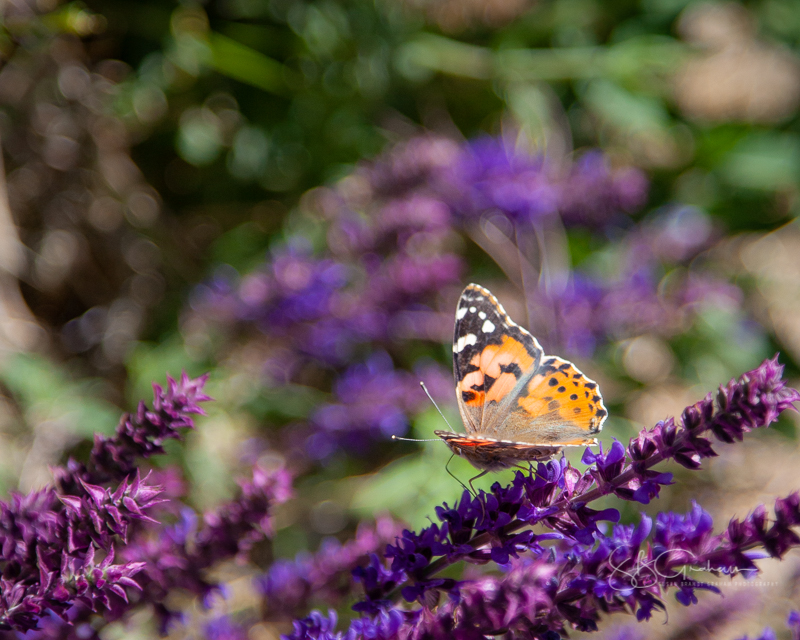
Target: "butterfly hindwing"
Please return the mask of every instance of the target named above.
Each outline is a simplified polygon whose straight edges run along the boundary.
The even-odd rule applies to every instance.
[[[495,297],[487,289],[471,283],[462,293],[457,308],[453,350],[457,400],[467,433],[486,433],[493,435],[491,425],[496,423],[495,417],[515,394],[522,390],[522,381],[537,367],[543,355],[543,351],[533,336],[511,320]]]
[[[597,384],[587,377],[570,362],[554,356],[545,356],[516,399],[504,425],[503,432],[511,439],[540,444],[581,445],[596,444],[594,435],[602,429],[607,413]]]

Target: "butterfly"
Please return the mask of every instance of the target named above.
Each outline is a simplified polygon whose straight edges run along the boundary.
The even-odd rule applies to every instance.
[[[466,434],[435,430],[455,454],[465,458],[484,473],[514,466],[521,462],[547,460],[561,451],[563,447],[595,445],[598,441],[592,436],[601,430],[607,414],[597,383],[589,379],[572,363],[559,357],[546,355],[537,340],[527,331],[512,321],[496,298],[487,289],[471,283],[463,291],[457,305],[453,349],[454,371],[458,406]]]

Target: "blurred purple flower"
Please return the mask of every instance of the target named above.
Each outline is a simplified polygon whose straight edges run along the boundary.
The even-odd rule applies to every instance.
[[[791,632],[792,636],[792,640],[800,640],[800,611],[792,610],[789,615],[787,621],[787,625]]]
[[[446,178],[447,184],[442,186],[445,198],[458,216],[469,218],[478,217],[484,213],[495,210],[501,211],[517,222],[527,222],[540,217],[557,213],[559,202],[559,189],[547,172],[545,158],[521,149],[505,139],[485,137],[475,141],[465,147],[458,161]]]
[[[633,239],[633,260],[648,261],[657,258],[667,263],[684,263],[690,260],[709,247],[719,234],[708,214],[696,207],[684,205],[672,205],[658,210],[643,221]]]
[[[375,195],[380,197],[404,195],[405,193],[428,185],[457,161],[462,152],[462,145],[447,138],[429,135],[415,137],[399,144],[372,163],[361,166],[357,171],[356,175],[363,178]]]
[[[197,292],[194,305],[199,312],[222,320],[256,324],[272,339],[300,354],[340,368],[352,362],[358,344],[371,343],[390,348],[400,339],[442,339],[453,320],[431,315],[441,328],[426,327],[417,333],[404,328],[416,312],[428,312],[440,291],[459,282],[464,260],[449,248],[461,221],[499,210],[517,222],[557,213],[563,208],[569,222],[599,224],[620,210],[631,211],[643,203],[647,181],[634,169],[611,171],[601,153],[589,153],[562,175],[548,167],[544,158],[502,138],[483,138],[462,146],[446,140],[425,136],[399,146],[343,181],[337,190],[317,189],[309,197],[328,226],[328,249],[324,255],[314,256],[300,238],[289,239],[287,248],[273,253],[264,270],[247,276],[239,283],[216,281]],[[654,286],[651,282],[647,294],[653,296]],[[631,291],[627,280],[620,287]]]
[[[315,554],[300,554],[293,560],[277,560],[264,575],[256,580],[257,589],[264,595],[268,614],[272,616],[295,618],[308,610],[310,601],[319,600],[334,605],[353,593],[354,586],[350,573],[370,555],[377,552],[396,537],[400,527],[389,517],[378,518],[374,526],[360,523],[354,539],[344,544],[339,543],[335,538],[327,538]]]
[[[501,212],[517,223],[527,223],[550,215],[559,215],[564,224],[597,227],[606,225],[620,215],[634,212],[643,206],[647,197],[648,181],[642,172],[632,167],[611,170],[605,157],[599,150],[586,153],[564,171],[549,165],[547,157],[524,148],[522,144],[509,139],[484,137],[466,145],[450,171],[434,177],[435,190],[458,217],[470,219],[494,211]]]
[[[212,289],[208,287],[196,295],[195,308],[222,321],[233,318],[244,324],[253,323],[274,341],[295,354],[295,359],[313,359],[328,366],[341,367],[353,361],[359,346],[370,343],[392,343],[392,318],[409,310],[425,310],[424,298],[457,281],[462,267],[461,259],[451,254],[425,256],[400,249],[385,259],[379,259],[376,254],[367,253],[347,263],[330,258],[316,259],[307,250],[291,247],[274,253],[265,270],[246,276],[237,288],[226,282]],[[287,361],[294,359],[287,353]]]
[[[752,640],[777,640],[777,637],[775,633],[771,628],[768,627],[763,630],[764,631]],[[749,636],[743,636],[740,640],[749,640]]]
[[[718,278],[698,273],[689,273],[682,277],[673,278],[669,289],[660,286],[659,269],[651,263],[641,261],[631,263],[631,269],[614,278],[590,277],[579,272],[574,273],[564,289],[555,294],[540,288],[529,292],[530,306],[537,312],[532,318],[532,330],[542,338],[549,336],[549,348],[590,357],[597,346],[606,342],[651,333],[669,337],[685,330],[692,318],[702,309],[712,307],[736,308],[742,304],[742,292],[738,287]]]
[[[560,183],[559,201],[559,211],[565,224],[600,227],[613,220],[622,213],[629,214],[639,210],[647,201],[649,183],[643,172],[633,167],[626,167],[611,169],[607,158],[601,151],[591,151],[586,153],[570,166],[566,175]]]
[[[204,633],[206,640],[247,640],[249,636],[247,628],[237,623],[228,616],[222,616],[211,621],[204,626]]]
[[[285,469],[265,470],[255,466],[251,479],[240,482],[240,496],[205,515],[200,522],[192,510],[184,510],[180,521],[170,527],[159,527],[143,531],[121,551],[126,557],[144,560],[146,568],[140,579],[143,591],[141,599],[152,604],[160,620],[161,629],[165,631],[178,614],[168,609],[164,602],[167,595],[172,589],[182,589],[200,597],[203,604],[207,607],[213,594],[220,591],[221,585],[206,575],[208,569],[223,560],[242,559],[254,544],[272,536],[271,509],[291,497],[291,476]]]
[[[372,354],[366,363],[350,366],[336,381],[333,395],[336,402],[319,406],[311,416],[312,422],[327,431],[362,438],[365,432],[387,439],[394,434],[403,436],[408,426],[408,413],[420,404],[422,394],[418,383],[411,373],[395,369],[387,353],[378,352]]]

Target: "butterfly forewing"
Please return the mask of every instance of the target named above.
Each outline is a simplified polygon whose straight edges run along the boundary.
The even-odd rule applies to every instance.
[[[523,388],[524,377],[529,377],[541,360],[543,351],[533,336],[513,322],[493,295],[487,289],[471,283],[463,292],[457,308],[453,350],[457,400],[467,434],[478,433],[497,437],[496,429],[500,423],[496,418],[508,410],[507,405]]]

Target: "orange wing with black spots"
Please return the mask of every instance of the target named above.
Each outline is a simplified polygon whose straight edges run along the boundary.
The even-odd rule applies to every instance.
[[[512,321],[494,296],[484,288],[471,283],[463,292],[457,307],[453,348],[457,401],[467,435],[437,431],[455,453],[466,458],[479,469],[493,470],[512,466],[518,462],[547,459],[558,453],[563,446],[582,446],[596,444],[595,434],[600,431],[607,415],[598,386],[571,363],[558,357],[546,356],[535,337]]]
[[[540,365],[517,397],[516,402],[505,421],[504,430],[515,439],[543,444],[580,445],[597,444],[592,436],[601,430],[607,414],[598,385],[587,377],[570,362],[557,357],[545,356]]]

